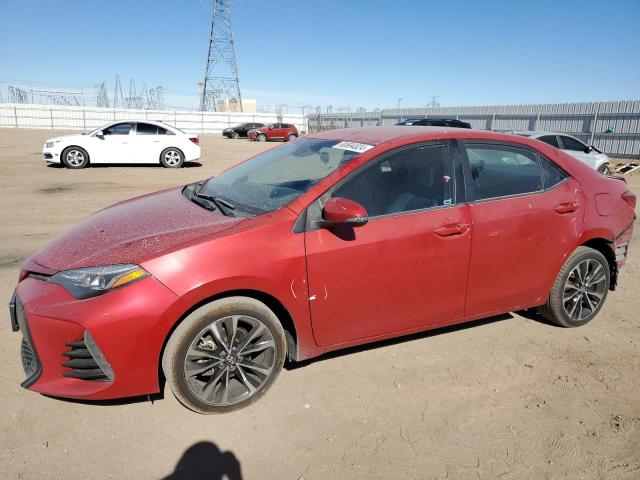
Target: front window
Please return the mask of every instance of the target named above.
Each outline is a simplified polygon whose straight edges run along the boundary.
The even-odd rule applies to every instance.
[[[261,214],[276,210],[297,198],[319,181],[358,156],[361,152],[350,150],[346,141],[304,138],[266,152],[236,166],[220,175],[209,180],[203,187],[203,192],[209,195],[219,197],[234,205],[238,210],[250,214]]]
[[[584,151],[587,146],[578,140],[571,137],[565,136],[561,136],[562,143],[563,145],[563,149],[567,150],[578,151]]]
[[[128,135],[133,125],[132,123],[118,123],[107,128],[102,131],[105,136],[110,135]]]

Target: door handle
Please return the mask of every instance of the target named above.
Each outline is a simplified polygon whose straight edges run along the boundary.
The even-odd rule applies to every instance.
[[[569,213],[574,212],[579,208],[579,203],[577,202],[566,202],[557,205],[554,207],[555,211],[561,214]]]
[[[456,235],[460,235],[465,233],[469,230],[470,226],[469,224],[453,223],[434,228],[433,232],[440,236],[444,237]]]

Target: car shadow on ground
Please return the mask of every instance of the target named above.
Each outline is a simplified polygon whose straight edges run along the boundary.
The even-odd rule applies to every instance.
[[[103,164],[99,164],[91,165],[85,168],[115,168],[119,167],[132,168],[165,168],[158,164],[128,164],[108,163]],[[195,161],[188,161],[190,162],[185,162],[181,168],[193,168],[202,167],[202,163]],[[48,163],[46,168],[58,169],[62,169],[66,168],[62,164],[54,163]]]
[[[507,313],[491,317],[459,324],[416,333],[356,346],[343,349],[327,353],[321,356],[299,362],[293,362],[287,361],[284,368],[287,370],[293,370],[304,367],[312,363],[325,361],[342,356],[406,342],[437,336],[457,331],[460,331],[514,318],[513,314]],[[556,327],[556,325],[550,322],[538,314],[536,309],[530,309],[516,312],[520,316]]]
[[[229,451],[222,452],[213,442],[203,441],[195,444],[190,447],[185,451],[171,474],[161,479],[164,480],[220,480],[224,479],[233,480],[241,480],[242,478],[240,463],[234,454]]]

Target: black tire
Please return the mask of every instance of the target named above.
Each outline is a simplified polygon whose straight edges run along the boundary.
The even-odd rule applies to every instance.
[[[234,131],[234,132],[231,133],[231,138],[234,139],[238,139],[240,137],[239,133]]]
[[[266,142],[267,140],[267,138],[265,134],[258,134],[257,139],[257,141],[262,142]]]
[[[89,165],[89,156],[86,150],[80,147],[76,146],[70,146],[65,149],[62,153],[61,158],[62,162],[66,168],[73,169],[79,169],[84,168]]]
[[[538,308],[540,314],[550,321],[564,327],[576,327],[584,325],[593,319],[603,306],[609,290],[610,280],[610,269],[608,261],[602,253],[589,247],[581,246],[576,249],[567,259],[561,269],[553,285],[550,295],[546,304]],[[594,285],[589,286],[589,275],[592,281],[599,279],[601,274],[596,272],[604,273],[603,280],[599,281]],[[573,270],[587,265],[586,273],[577,273]],[[584,276],[584,283],[577,278]],[[583,318],[583,309],[587,310]],[[588,306],[593,304],[592,309]]]
[[[183,166],[184,160],[184,156],[183,152],[179,149],[174,147],[170,147],[163,150],[160,155],[160,162],[164,168],[179,168]]]
[[[285,332],[276,315],[262,303],[252,298],[236,296],[213,301],[195,310],[182,321],[174,331],[168,341],[162,359],[162,366],[167,383],[178,400],[189,409],[202,414],[226,413],[249,406],[264,395],[277,378],[284,364],[286,353]],[[224,397],[224,390],[231,391],[233,386],[236,392],[242,387],[247,391],[238,395],[239,401],[226,405],[212,398],[214,394],[232,400],[231,393]],[[252,365],[263,365],[259,356],[264,356],[269,366],[269,373],[260,372],[266,377],[260,381],[258,373],[246,367],[246,362]],[[253,335],[255,326],[246,327],[245,321],[250,319],[267,328],[259,329],[260,334],[243,346],[244,342]],[[263,345],[272,341],[273,345],[262,350],[241,356],[243,350],[256,349],[257,344]],[[227,355],[216,339],[238,346],[237,352],[226,347]],[[229,338],[229,318],[237,319],[233,327],[237,333]],[[197,352],[201,354],[204,350],[203,358],[187,357],[187,352]],[[201,364],[206,370],[189,376],[186,370],[196,368],[202,371]],[[224,326],[216,328],[221,337],[213,337],[213,324]],[[214,355],[234,356],[232,365],[226,357],[213,359]],[[203,332],[207,335],[211,332],[210,338],[203,343]],[[253,392],[247,387],[247,382],[254,388]],[[210,395],[205,392],[211,384]],[[204,401],[208,395],[211,401]],[[257,357],[248,357],[256,353]]]
[[[291,141],[296,139],[297,137],[297,135],[293,134],[293,133],[288,135],[288,141]]]
[[[611,175],[612,173],[612,171],[609,163],[607,163],[602,165],[597,169],[598,173],[599,173],[603,175]]]

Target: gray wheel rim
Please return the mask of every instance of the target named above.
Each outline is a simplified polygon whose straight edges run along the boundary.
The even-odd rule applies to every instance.
[[[606,287],[606,270],[602,263],[595,259],[586,259],[577,264],[571,271],[565,283],[563,294],[563,306],[566,314],[574,321],[584,321],[588,319],[593,315],[600,305],[604,296]]]
[[[262,142],[266,141],[266,137],[263,135],[259,135],[258,138],[259,141]]]
[[[178,152],[174,150],[170,150],[166,152],[164,156],[165,162],[168,166],[178,166],[180,162],[180,156]]]
[[[81,166],[84,162],[85,158],[84,154],[78,150],[71,150],[67,152],[65,159],[66,158],[67,163],[71,166],[77,167]]]
[[[247,400],[262,388],[274,371],[277,359],[274,339],[269,329],[258,319],[244,315],[231,315],[212,322],[199,332],[189,346],[185,358],[183,371],[188,388],[201,401],[212,406],[231,406]]]

